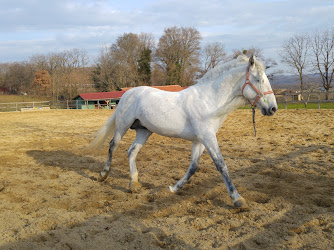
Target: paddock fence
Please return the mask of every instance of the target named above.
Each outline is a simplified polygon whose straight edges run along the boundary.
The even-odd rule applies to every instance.
[[[34,111],[38,110],[59,109],[114,109],[116,105],[110,104],[112,103],[105,100],[93,100],[95,105],[90,104],[90,100],[67,100],[63,101],[53,101],[31,102],[16,102],[4,103],[0,103],[0,112],[21,111]]]
[[[305,108],[310,104],[317,104],[317,108],[319,109],[323,108],[328,107],[328,105],[325,104],[333,104],[333,105],[329,105],[333,108],[334,108],[334,95],[334,91],[327,92],[319,91],[310,92],[306,91],[308,92],[289,93],[279,94],[275,94],[276,99],[278,104],[284,104],[284,108],[287,109],[289,104],[298,104],[304,106]]]
[[[50,102],[48,101],[44,101],[42,102],[16,102],[4,103],[0,103],[0,112],[19,111],[38,110],[43,110],[50,109]]]
[[[33,111],[37,110],[60,109],[113,109],[117,106],[110,104],[113,102],[106,100],[65,100],[63,101],[53,101],[31,102],[20,102],[0,103],[0,112],[19,111]],[[328,108],[328,104],[330,104],[330,108],[334,108],[334,91],[328,92],[307,92],[293,93],[275,94],[277,103],[283,105],[286,110],[290,104],[298,104],[302,107],[305,107],[310,104],[316,104],[318,109],[324,108]],[[92,106],[90,101],[94,101],[95,104]]]

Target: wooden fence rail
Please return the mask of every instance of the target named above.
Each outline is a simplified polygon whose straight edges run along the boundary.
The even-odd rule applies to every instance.
[[[4,103],[0,103],[0,112],[9,111],[18,111],[27,110],[32,109],[30,110],[37,109],[41,109],[50,107],[50,102],[48,101],[44,101],[42,102],[18,102]]]
[[[304,104],[306,108],[306,106],[310,103],[317,103],[318,105],[318,109],[321,109],[321,104],[328,103],[334,103],[334,92],[332,91],[328,93],[324,92],[304,92],[294,93],[276,94],[275,96],[278,104],[284,104],[284,108],[287,109],[288,104]]]
[[[48,108],[51,109],[82,109],[83,106],[87,108],[88,108],[88,100],[82,100],[84,101],[76,100],[67,100],[63,101],[54,101],[32,102],[18,102],[4,103],[0,103],[0,112],[17,111],[36,110],[40,110]],[[96,101],[97,104],[95,106],[96,109],[100,109],[105,108],[111,109],[112,107],[111,103],[107,104],[101,100],[101,103],[100,101]]]

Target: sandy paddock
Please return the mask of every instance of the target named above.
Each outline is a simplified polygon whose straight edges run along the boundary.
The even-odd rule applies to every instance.
[[[218,248],[246,249],[255,248],[262,249],[301,248],[334,249],[334,110],[281,110],[273,117],[263,117],[257,111],[257,138],[253,134],[250,110],[239,110],[231,114],[218,134],[218,139],[232,178],[241,195],[248,201],[249,211],[241,211],[234,208],[225,187],[207,152],[202,156],[199,170],[179,194],[171,194],[166,188],[183,176],[190,162],[191,142],[153,135],[138,155],[137,162],[142,189],[137,193],[129,193],[129,171],[126,151],[134,138],[134,131],[129,131],[121,143],[115,155],[110,177],[103,183],[95,181],[107,157],[107,144],[101,151],[93,151],[86,148],[92,138],[92,134],[101,127],[110,115],[110,111],[51,110],[36,112],[0,113],[0,249],[151,249],[166,248],[170,249],[197,248],[201,249]]]

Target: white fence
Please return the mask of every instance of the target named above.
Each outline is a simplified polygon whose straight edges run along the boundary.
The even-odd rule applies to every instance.
[[[9,111],[34,110],[50,108],[50,102],[48,101],[45,101],[41,102],[18,102],[4,103],[0,103],[0,112]]]
[[[88,105],[89,100],[83,100],[85,101],[77,100],[66,100],[64,101],[54,101],[32,102],[18,102],[4,103],[0,103],[0,112],[19,111],[39,110],[52,109],[88,109],[89,103]],[[113,106],[110,101],[106,103],[105,100],[93,100],[96,104],[91,108],[96,109],[110,109],[114,108],[114,104]]]

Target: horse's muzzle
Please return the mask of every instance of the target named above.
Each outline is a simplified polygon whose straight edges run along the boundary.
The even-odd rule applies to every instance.
[[[273,106],[267,109],[263,108],[262,107],[261,111],[263,115],[271,116],[277,111],[277,107],[275,106]]]

